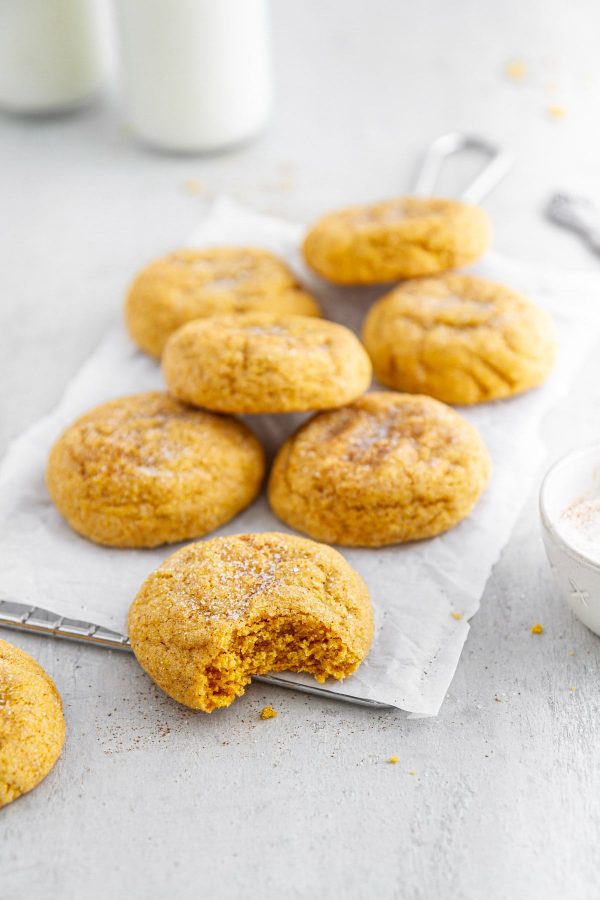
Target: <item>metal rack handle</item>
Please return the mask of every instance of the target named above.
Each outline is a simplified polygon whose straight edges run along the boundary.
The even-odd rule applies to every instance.
[[[74,621],[63,616],[57,617],[37,606],[27,606],[14,602],[0,599],[0,626],[20,631],[75,641],[110,649],[133,652],[127,636],[89,623]],[[270,674],[262,676],[252,676],[254,681],[329,699],[382,710],[388,710],[393,708],[388,704],[369,699],[356,697],[352,694],[331,691],[324,685],[299,683],[280,675]]]
[[[483,137],[461,133],[447,133],[434,140],[426,151],[419,169],[413,191],[417,195],[428,196],[433,193],[441,169],[448,157],[465,150],[474,150],[487,157],[489,161],[470,184],[463,191],[460,198],[466,202],[477,204],[495,188],[506,175],[514,163],[514,155]]]

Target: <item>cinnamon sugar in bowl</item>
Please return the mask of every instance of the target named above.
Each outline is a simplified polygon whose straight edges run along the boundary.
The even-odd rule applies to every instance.
[[[600,443],[569,453],[552,466],[544,478],[540,491],[540,512],[544,544],[554,577],[562,595],[576,616],[593,632],[600,635]]]

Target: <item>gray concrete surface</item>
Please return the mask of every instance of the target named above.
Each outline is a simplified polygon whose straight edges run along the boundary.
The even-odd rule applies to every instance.
[[[64,756],[44,784],[0,813],[0,899],[97,898],[436,898],[594,898],[600,893],[599,642],[564,609],[552,587],[538,532],[534,484],[518,526],[490,581],[440,717],[410,723],[394,712],[374,712],[256,685],[229,709],[209,717],[181,709],[159,693],[129,656],[6,632],[1,633],[36,656],[56,680],[64,699],[69,732]],[[168,158],[136,147],[118,121],[110,99],[79,117],[40,121],[0,118],[1,447],[55,403],[67,382],[119,312],[126,283],[140,264],[178,244],[198,221],[211,196],[223,190],[260,209],[306,220],[333,205],[398,193],[409,187],[419,153],[429,139],[449,129],[479,130],[513,147],[519,158],[513,174],[486,204],[495,222],[497,249],[522,259],[596,269],[599,263],[573,238],[552,228],[539,216],[546,197],[555,186],[583,190],[600,200],[597,117],[600,99],[597,45],[600,11],[594,2],[424,2],[412,5],[388,0],[283,0],[273,5],[278,102],[271,127],[261,140],[239,151],[213,158]],[[600,436],[600,361],[590,359],[569,399],[547,424],[549,456]],[[528,65],[527,81],[514,84],[504,76],[504,65],[517,56]],[[279,711],[276,719],[261,722],[258,712],[267,701]],[[547,110],[563,104],[567,115],[556,121]],[[541,638],[528,633],[534,620],[546,626]],[[190,192],[188,179],[201,181],[201,193]]]

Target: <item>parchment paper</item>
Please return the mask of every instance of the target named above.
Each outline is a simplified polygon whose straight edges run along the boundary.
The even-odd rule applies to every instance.
[[[477,611],[485,583],[509,535],[545,452],[539,436],[542,418],[568,387],[597,334],[600,303],[600,276],[573,274],[515,264],[492,253],[471,271],[516,287],[550,310],[558,325],[560,349],[556,371],[544,387],[512,400],[464,410],[465,415],[478,427],[493,457],[493,481],[470,518],[443,536],[419,543],[376,550],[340,550],[369,585],[376,613],[376,635],[369,657],[343,686],[330,681],[328,688],[390,704],[419,717],[437,714],[454,673],[469,629],[468,619]],[[109,398],[163,386],[159,366],[134,348],[119,322],[69,383],[59,406],[13,442],[0,468],[0,598],[44,607],[57,614],[124,632],[128,606],[145,576],[174,548],[140,551],[102,548],[74,534],[53,507],[44,485],[44,467],[51,443],[76,416]],[[264,246],[284,256],[321,301],[327,316],[358,330],[368,306],[386,289],[338,289],[317,280],[304,269],[298,249],[303,227],[259,215],[222,198],[187,242],[190,246],[226,243]],[[263,497],[216,534],[285,529],[271,513]],[[303,417],[298,416],[263,416],[247,419],[272,453]],[[290,681],[310,680],[290,673]]]

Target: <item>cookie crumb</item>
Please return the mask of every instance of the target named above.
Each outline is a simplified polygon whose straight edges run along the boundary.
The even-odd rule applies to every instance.
[[[458,621],[462,619],[462,613],[455,611],[451,611],[450,615],[451,613],[452,618]]]
[[[399,756],[395,755],[394,756],[390,756],[387,761],[388,763],[393,764],[397,764],[399,761]]]
[[[545,631],[544,630],[543,626],[539,623],[535,623],[535,624],[531,626],[530,630],[531,634],[533,634],[537,635],[541,634]]]
[[[184,181],[184,187],[187,192],[193,195],[200,195],[204,193],[205,189],[204,184],[199,180],[195,178],[190,178]]]
[[[512,60],[505,66],[505,74],[508,79],[515,81],[520,81],[524,79],[526,75],[526,65],[520,60]]]
[[[548,113],[552,118],[557,120],[561,119],[565,117],[567,113],[566,107],[559,105],[553,105],[548,108]]]
[[[572,686],[569,688],[570,692],[575,692],[577,691],[577,687],[573,686]]]
[[[267,705],[261,710],[260,714],[260,718],[264,720],[271,719],[278,715],[277,711],[275,711],[271,705]]]
[[[412,776],[416,776],[417,774],[418,773],[414,770],[410,770],[408,774]]]

